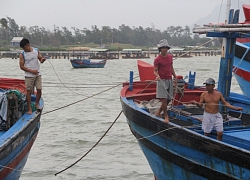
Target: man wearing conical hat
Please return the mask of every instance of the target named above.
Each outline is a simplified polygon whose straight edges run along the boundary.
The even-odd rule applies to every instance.
[[[172,99],[173,97],[173,82],[172,78],[174,78],[175,79],[174,84],[177,84],[177,81],[175,71],[173,67],[173,59],[172,54],[169,54],[168,51],[170,47],[166,39],[164,39],[159,42],[158,46],[159,54],[154,60],[154,73],[156,77],[157,83],[156,94],[156,98],[160,99],[162,104],[160,108],[156,111],[155,115],[160,117],[160,114],[163,110],[165,118],[164,122],[168,123],[169,121],[168,115],[167,112],[167,106]]]

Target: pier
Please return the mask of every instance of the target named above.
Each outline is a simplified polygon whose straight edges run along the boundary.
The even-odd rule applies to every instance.
[[[43,57],[44,56],[50,57],[50,59],[68,59],[71,57],[79,57],[77,58],[84,57],[89,57],[92,59],[119,59],[123,57],[125,52],[121,51],[111,51],[105,50],[105,52],[97,52],[97,53],[86,51],[40,51]],[[185,50],[181,51],[172,51],[173,57],[181,57],[186,58],[184,57],[203,56],[216,56],[221,54],[221,50],[200,50],[188,51]],[[18,59],[21,51],[14,52],[10,51],[0,51],[0,59],[5,58]],[[159,53],[158,51],[142,51],[141,53],[145,55],[145,58],[152,58],[156,57]],[[137,57],[135,56],[138,59],[142,58],[143,60],[143,56]],[[131,57],[135,58],[133,54],[132,53]]]

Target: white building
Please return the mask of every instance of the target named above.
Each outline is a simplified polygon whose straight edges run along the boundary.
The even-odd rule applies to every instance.
[[[12,47],[19,47],[19,45],[20,41],[24,38],[22,37],[13,37],[12,41],[10,42]]]

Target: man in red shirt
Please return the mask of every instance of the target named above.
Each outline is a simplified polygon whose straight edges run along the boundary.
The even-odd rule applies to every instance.
[[[157,82],[156,97],[160,99],[162,104],[160,108],[157,110],[155,114],[160,117],[160,114],[163,110],[165,118],[164,122],[168,123],[169,121],[167,111],[167,106],[172,99],[173,97],[173,82],[172,77],[174,77],[175,81],[174,83],[176,86],[177,82],[175,71],[173,67],[173,59],[172,55],[167,52],[170,48],[169,44],[168,44],[167,40],[163,39],[158,45],[159,54],[154,60],[154,73],[156,77]]]

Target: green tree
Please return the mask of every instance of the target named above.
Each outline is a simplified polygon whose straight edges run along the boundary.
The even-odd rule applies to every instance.
[[[5,31],[5,35],[6,39],[5,39],[7,43],[8,41],[8,22],[6,18],[2,18],[0,21],[2,27]]]
[[[12,39],[13,37],[17,37],[21,36],[18,24],[15,22],[15,20],[9,17],[7,17],[8,21],[9,38]]]

